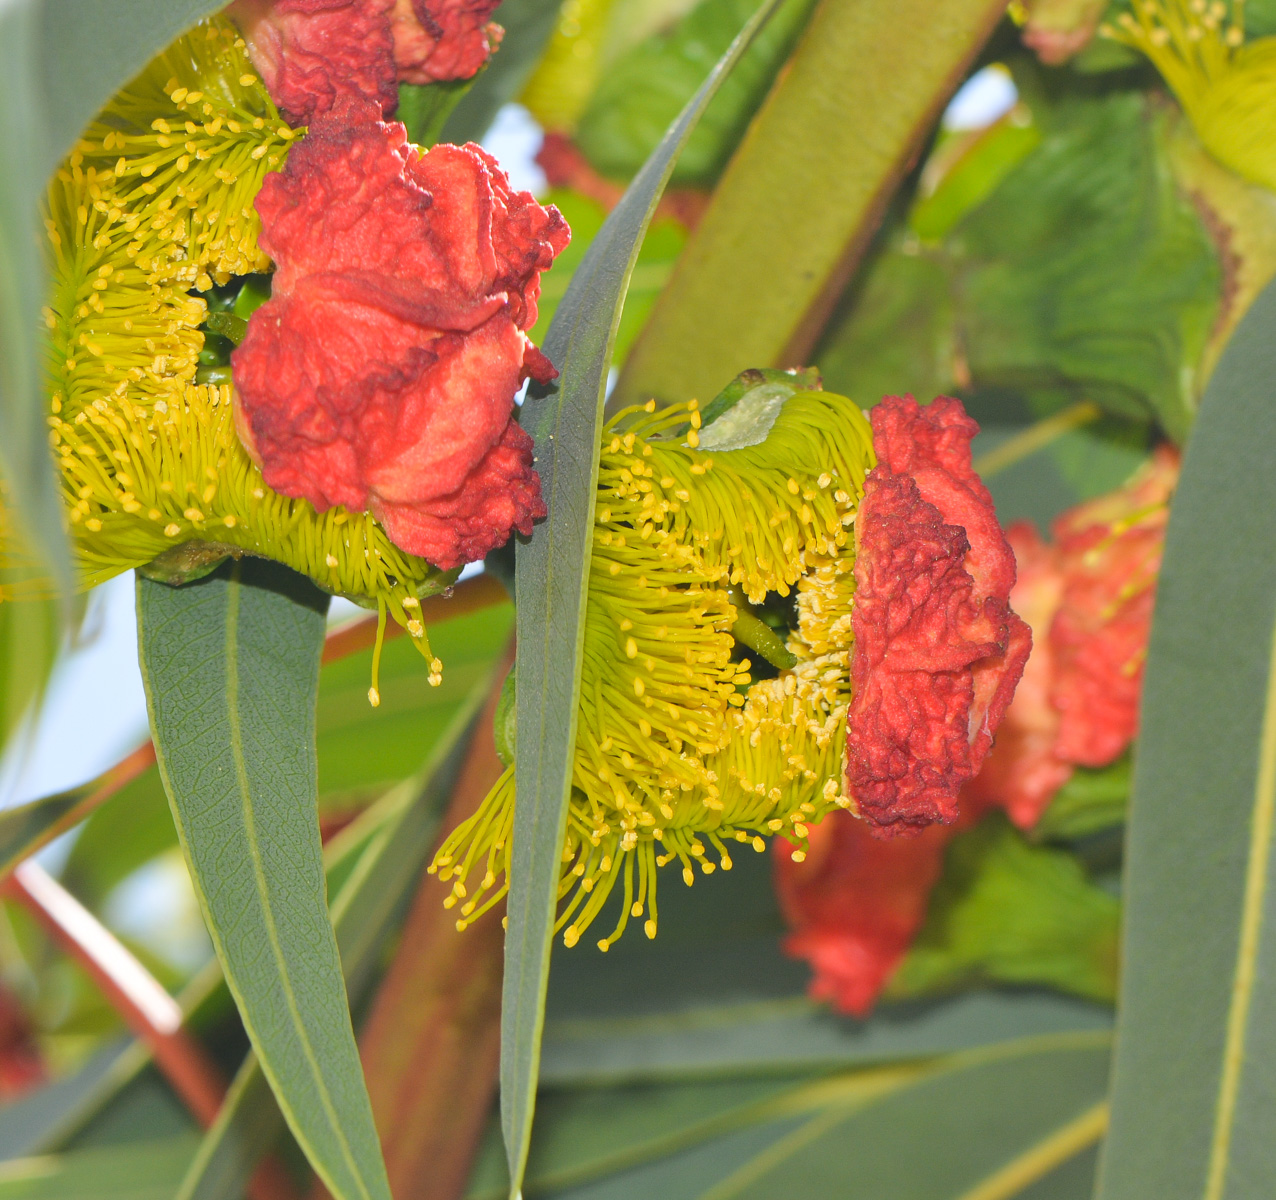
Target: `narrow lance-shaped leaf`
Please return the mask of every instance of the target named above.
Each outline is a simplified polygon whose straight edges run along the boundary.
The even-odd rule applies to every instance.
[[[1269,286],[1252,307],[1218,363],[1191,436],[1169,524],[1148,660],[1128,838],[1124,958],[1111,1127],[1101,1169],[1100,1200],[1233,1200],[1274,1194],[1276,1175],[1276,888],[1272,887],[1276,776],[1276,556],[1272,523],[1276,507],[1276,415],[1271,382],[1276,372],[1276,286]]]
[[[246,559],[179,589],[138,577],[139,650],[158,762],[209,931],[254,1047],[296,1139],[337,1200],[389,1200],[389,1191],[351,1023],[337,944],[328,915],[316,803],[315,706],[327,600],[306,580],[276,565]]]
[[[574,276],[546,337],[545,351],[562,372],[556,385],[528,398],[524,417],[532,434],[549,517],[516,552],[518,615],[517,780],[502,1012],[501,1105],[513,1197],[519,1194],[528,1151],[537,1080],[548,968],[577,723],[587,579],[598,469],[598,442],[607,373],[627,287],[645,233],[683,144],[720,84],[775,7],[777,0],[767,0],[715,67],[611,213]]]
[[[490,685],[484,677],[472,689],[419,774],[399,785],[348,828],[354,844],[344,848],[333,841],[326,852],[329,877],[338,871],[347,873],[330,910],[347,982],[356,997],[375,959],[376,951],[408,888],[416,882],[459,772],[480,705]],[[175,1200],[238,1200],[258,1158],[277,1138],[283,1120],[254,1052],[248,1052],[215,1123],[204,1138]]]

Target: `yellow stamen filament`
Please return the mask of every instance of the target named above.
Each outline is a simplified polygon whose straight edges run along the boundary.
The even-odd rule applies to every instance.
[[[853,543],[846,530],[873,461],[868,423],[849,400],[820,393],[800,393],[789,400],[763,443],[733,451],[699,452],[685,435],[696,407],[630,409],[617,415],[604,429],[586,614],[581,702],[557,924],[567,945],[575,945],[621,884],[622,897],[615,927],[597,946],[605,951],[645,911],[647,937],[657,932],[656,879],[658,868],[677,862],[685,882],[733,866],[723,839],[765,846],[759,835],[783,831],[801,853],[809,826],[833,808],[846,807],[842,764],[849,685]],[[430,869],[463,882],[482,867],[482,912],[506,893],[514,788],[508,771],[474,817],[450,834]],[[730,588],[739,585],[756,601],[796,591],[797,625],[787,643],[798,664],[775,679],[754,679],[748,660],[736,660]]]
[[[258,219],[252,203],[267,171],[279,168],[298,133],[286,125],[250,69],[243,41],[229,21],[215,17],[177,40],[109,102],[56,174],[48,190],[46,218],[52,285],[44,316],[48,334],[49,438],[58,462],[82,588],[91,587],[192,540],[214,543],[231,554],[258,554],[284,562],[334,592],[350,596],[407,626],[418,596],[442,589],[449,577],[394,547],[372,516],[335,508],[320,514],[308,503],[269,490],[235,434],[231,387],[196,382],[206,304],[192,293],[271,266],[257,242]],[[11,528],[0,528],[0,567],[24,571],[20,592],[49,590]],[[437,680],[440,669],[418,620],[412,638]]]

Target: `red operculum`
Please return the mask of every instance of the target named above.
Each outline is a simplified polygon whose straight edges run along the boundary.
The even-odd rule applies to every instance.
[[[330,110],[341,95],[358,95],[377,103],[386,114],[392,113],[398,100],[390,21],[393,0],[235,0],[229,11],[243,32],[251,59],[281,114],[293,125],[309,124],[316,116]]]
[[[503,30],[487,20],[501,0],[394,0],[391,20],[395,64],[400,81],[417,84],[470,78],[480,70],[501,39]]]
[[[281,113],[293,125],[307,124],[333,108],[341,96],[359,96],[377,103],[383,115],[391,115],[397,106],[399,81],[419,84],[470,78],[482,68],[501,37],[501,29],[486,20],[500,0],[235,0],[229,10],[244,34],[251,59]]]
[[[336,504],[378,514],[396,545],[446,568],[480,556],[544,513],[527,438],[513,421],[513,397],[525,376],[547,377],[553,370],[527,339],[524,329],[535,320],[540,274],[568,242],[568,229],[556,209],[541,207],[529,194],[513,191],[497,164],[476,147],[438,146],[423,154],[408,144],[402,125],[382,123],[368,100],[343,97],[291,151],[285,170],[268,176],[255,203],[262,220],[261,244],[277,263],[271,300],[253,315],[244,341],[233,356],[238,424],[269,485],[286,495],[305,497],[321,510]]]
[[[955,820],[959,788],[978,771],[1014,692],[1031,647],[1030,629],[1009,608],[1009,594],[1015,579],[1014,556],[996,519],[990,496],[970,465],[970,439],[978,429],[957,400],[943,397],[924,409],[911,398],[888,397],[871,414],[878,465],[869,473],[857,520],[856,596],[852,616],[855,644],[851,665],[854,696],[848,715],[847,783],[861,815],[880,832],[900,832]]]

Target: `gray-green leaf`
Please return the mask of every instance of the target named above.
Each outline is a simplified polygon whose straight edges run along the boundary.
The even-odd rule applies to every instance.
[[[296,1139],[337,1200],[389,1200],[389,1190],[351,1023],[337,944],[328,915],[316,803],[315,706],[327,600],[313,585],[276,564],[244,559],[179,589],[138,577],[139,650],[158,762],[209,931],[253,1045]]]
[[[645,233],[683,143],[727,74],[778,2],[766,0],[674,123],[597,235],[558,309],[545,342],[545,351],[562,372],[557,385],[528,398],[525,419],[536,440],[536,462],[550,516],[516,552],[518,611],[517,781],[502,1011],[501,1104],[513,1197],[519,1194],[530,1141],[550,951],[576,733],[587,579],[598,467],[598,443],[606,379],[627,286]]]
[[[1111,1130],[1101,1170],[1100,1200],[1231,1200],[1271,1195],[1276,1188],[1276,1089],[1276,891],[1272,885],[1276,776],[1276,570],[1272,519],[1276,509],[1276,414],[1271,383],[1276,374],[1276,289],[1273,284],[1256,300],[1215,369],[1192,434],[1169,525],[1147,667],[1127,845],[1125,944]]]

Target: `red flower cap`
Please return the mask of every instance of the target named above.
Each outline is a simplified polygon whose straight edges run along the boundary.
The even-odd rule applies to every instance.
[[[774,864],[777,893],[782,911],[793,932],[782,943],[787,955],[808,960],[814,972],[809,991],[813,999],[830,1001],[840,1011],[865,1017],[908,950],[926,918],[930,894],[941,873],[944,850],[954,830],[936,826],[920,831],[917,837],[885,839],[875,836],[868,824],[849,813],[835,812],[810,829],[805,862],[793,863],[789,845],[777,839]]]
[[[1055,753],[1070,762],[1093,767],[1108,765],[1124,751],[1136,733],[1140,690],[1171,496],[1177,483],[1180,460],[1175,450],[1164,445],[1124,487],[1063,514],[1053,526],[1063,575],[1062,602],[1050,630],[1050,645],[1055,664],[1050,696],[1061,717]]]
[[[486,22],[499,0],[235,0],[229,10],[244,34],[250,57],[278,108],[292,125],[307,124],[333,108],[340,96],[360,96],[378,103],[384,116],[392,115],[398,103],[398,82],[423,83],[472,77],[484,64],[500,37],[500,28]]]
[[[967,786],[962,795],[962,808],[981,812],[992,807],[1002,807],[1018,828],[1032,828],[1074,770],[1056,751],[1061,715],[1050,699],[1055,679],[1055,657],[1049,633],[1062,599],[1063,579],[1057,548],[1047,545],[1030,522],[1016,522],[1005,531],[1017,562],[1017,580],[1009,598],[1013,609],[1028,622],[1032,635],[1032,650],[993,747],[977,776]]]
[[[396,546],[447,569],[479,557],[545,513],[528,437],[513,420],[513,397],[525,377],[548,381],[556,372],[523,332],[536,321],[539,277],[568,242],[569,232],[557,209],[541,207],[527,192],[513,192],[497,163],[476,146],[439,145],[424,153],[409,145],[402,125],[380,123],[370,102],[345,98],[291,150],[285,170],[268,176],[255,202],[263,224],[259,242],[277,265],[271,300],[252,315],[245,339],[232,356],[239,434],[271,487],[286,495],[307,497],[320,511],[336,504],[375,514]]]
[[[487,21],[501,0],[395,0],[391,20],[395,64],[399,81],[417,84],[470,78],[482,68],[503,36],[501,27]]]
[[[397,84],[390,16],[395,0],[236,0],[229,10],[244,35],[251,61],[283,116],[293,125],[304,125],[333,107],[339,95],[359,95],[376,102],[387,115],[397,106]]]
[[[850,670],[855,694],[848,715],[847,780],[861,815],[883,831],[897,832],[956,819],[958,789],[979,770],[1020,677],[1031,646],[1031,632],[1007,603],[1015,577],[1014,557],[996,518],[990,495],[971,467],[970,441],[978,428],[957,399],[942,397],[923,409],[910,397],[887,397],[871,414],[878,463],[867,478],[857,520],[856,593],[852,616],[855,643]]]

